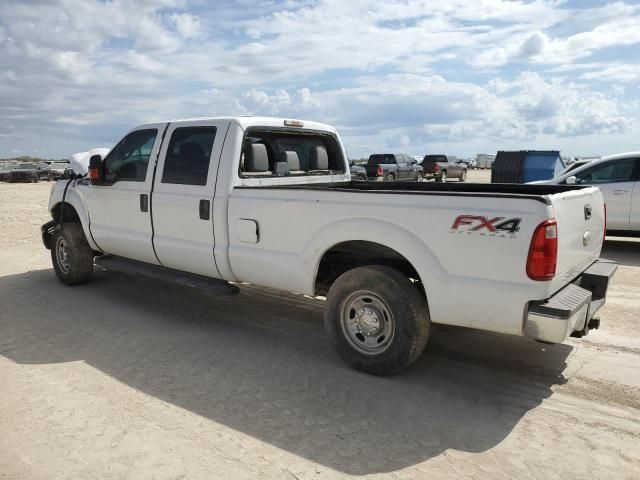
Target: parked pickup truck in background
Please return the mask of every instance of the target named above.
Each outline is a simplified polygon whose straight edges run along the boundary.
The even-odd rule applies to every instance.
[[[366,167],[357,164],[354,162],[350,162],[349,166],[352,180],[366,181],[368,180]]]
[[[423,170],[423,178],[428,179],[434,178],[438,182],[446,182],[448,178],[458,178],[460,182],[465,182],[467,178],[467,165],[459,162],[457,158],[453,156],[443,155],[426,155],[421,163],[419,164]]]
[[[15,166],[9,173],[8,182],[37,182],[42,179],[44,179],[48,181],[52,179],[50,171],[46,165],[39,165],[35,163],[25,163]]]
[[[69,162],[50,161],[47,162],[50,172],[52,179],[56,179],[55,180],[63,178],[65,174],[69,168]]]
[[[325,298],[325,328],[340,357],[353,368],[384,376],[400,371],[419,357],[427,343],[431,323],[454,325],[533,338],[547,342],[562,342],[569,334],[582,335],[599,323],[594,317],[602,304],[617,264],[599,259],[604,233],[605,214],[602,196],[598,188],[562,185],[518,185],[352,182],[345,151],[335,128],[320,123],[257,117],[231,117],[152,123],[132,129],[108,154],[74,154],[74,178],[55,183],[48,206],[53,219],[42,226],[43,242],[50,251],[55,274],[68,286],[89,281],[96,260],[109,266],[109,259],[141,269],[151,268],[208,281],[242,282]],[[465,302],[459,299],[459,291],[465,291]]]
[[[373,154],[369,157],[366,168],[368,179],[388,182],[393,181],[408,180],[417,181],[421,180],[422,174],[422,169],[412,157],[404,154]]]

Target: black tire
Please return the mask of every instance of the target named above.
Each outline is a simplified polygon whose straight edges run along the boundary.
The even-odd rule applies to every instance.
[[[440,175],[436,177],[436,182],[446,182],[447,178],[447,172],[444,170],[443,170]]]
[[[91,248],[87,242],[81,225],[77,223],[65,223],[62,229],[58,228],[52,237],[51,246],[51,255],[54,270],[58,278],[62,283],[70,286],[86,283],[92,275],[94,263],[94,254]]]
[[[461,176],[459,179],[460,182],[466,182],[467,178],[467,169],[463,169]]]
[[[39,178],[37,174],[34,177],[33,181],[34,183],[38,183],[39,182]]]
[[[416,171],[416,174],[414,179],[416,182],[420,182],[422,179],[422,173],[420,171]]]
[[[426,346],[429,334],[430,324],[427,302],[416,286],[403,274],[387,266],[374,265],[355,268],[344,273],[334,282],[328,293],[324,318],[326,330],[339,357],[352,368],[370,374],[382,376],[394,374],[406,368],[422,354]],[[354,319],[356,305],[353,301],[363,292],[364,297],[370,294],[381,299],[391,314],[389,320],[385,315],[381,317],[394,327],[389,331],[389,339],[383,351],[364,353],[351,343],[358,340],[347,331],[351,327],[345,326],[345,322],[356,325],[358,321]]]
[[[360,174],[358,175],[357,175],[356,179],[359,181],[367,181],[367,177],[361,174]]]
[[[383,181],[390,182],[394,182],[396,179],[395,175],[392,173],[390,173],[385,176],[385,180]]]

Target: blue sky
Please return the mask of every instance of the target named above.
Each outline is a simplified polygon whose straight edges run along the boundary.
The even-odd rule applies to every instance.
[[[135,1],[5,0],[0,5],[0,158],[24,154],[61,158],[88,148],[113,145],[129,128],[144,122],[182,117],[245,114],[273,115],[325,121],[339,128],[352,159],[367,156],[370,152],[395,151],[416,155],[435,152],[466,156],[503,149],[559,149],[566,155],[595,155],[640,149],[640,2],[460,0],[440,1],[223,1],[139,0]]]

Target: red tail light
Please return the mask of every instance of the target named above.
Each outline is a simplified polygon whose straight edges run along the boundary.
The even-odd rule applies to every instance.
[[[434,172],[436,172],[436,173],[440,171],[440,166],[438,164],[434,164]]]
[[[546,281],[550,280],[555,276],[557,259],[557,224],[555,219],[551,219],[540,224],[535,230],[531,242],[528,256],[526,269],[528,277],[534,280],[541,281]]]
[[[377,176],[383,176],[383,170],[381,166],[379,165],[378,164],[377,171]]]

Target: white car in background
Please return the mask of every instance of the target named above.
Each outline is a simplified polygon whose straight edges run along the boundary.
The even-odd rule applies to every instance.
[[[591,158],[574,160],[573,162],[568,164],[567,168],[561,172],[560,176],[577,169],[583,166],[593,162],[595,160],[601,158],[599,157],[595,158]]]
[[[635,235],[640,236],[640,152],[630,152],[603,157],[560,175],[550,180],[534,182],[531,183],[591,185],[599,187],[603,194],[607,210],[607,221],[606,228],[609,235]]]

